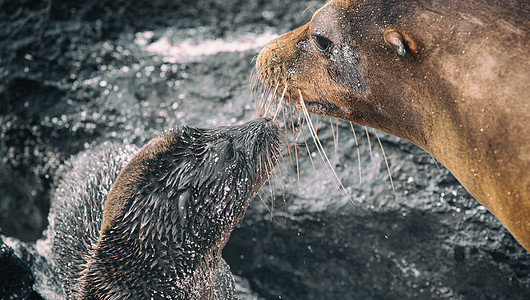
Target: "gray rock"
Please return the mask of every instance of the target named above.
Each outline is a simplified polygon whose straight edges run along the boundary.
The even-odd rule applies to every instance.
[[[324,1],[213,1],[85,1],[73,5],[56,1],[0,1],[0,181],[0,226],[4,234],[34,241],[46,226],[50,192],[56,169],[70,156],[104,140],[128,141],[139,146],[164,130],[179,124],[204,127],[244,122],[255,117],[248,82],[256,50],[209,55],[200,60],[169,63],[134,43],[137,33],[150,32],[147,43],[153,43],[167,36],[175,43],[188,36],[202,40],[221,38],[248,33],[260,34],[268,30],[278,34],[303,24]],[[430,156],[411,144],[380,133],[396,188],[391,187],[382,155],[371,131],[370,148],[363,128],[356,127],[362,170],[360,184],[356,147],[348,124],[339,123],[339,146],[336,152],[328,120],[322,117],[318,132],[333,166],[353,204],[328,172],[309,137],[308,141],[316,166],[315,172],[304,146],[299,154],[300,180],[286,155],[283,169],[278,168],[272,194],[274,206],[270,203],[271,193],[267,186],[262,189],[264,203],[257,197],[224,250],[225,259],[241,280],[239,291],[267,299],[385,299],[420,298],[481,299],[530,299],[530,256],[509,234],[495,218],[470,196],[444,168],[435,164]],[[31,282],[27,267],[22,269],[24,296]],[[17,261],[7,249],[2,259]]]
[[[34,278],[28,265],[14,253],[14,250],[3,242],[3,239],[0,235],[0,299],[41,299],[33,290]]]

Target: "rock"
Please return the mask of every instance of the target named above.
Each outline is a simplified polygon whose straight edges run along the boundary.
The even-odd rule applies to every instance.
[[[0,299],[42,299],[33,289],[34,278],[30,268],[27,263],[15,255],[14,250],[3,242],[3,237],[0,236]]]
[[[47,224],[48,207],[56,169],[70,156],[103,141],[128,141],[139,146],[164,130],[184,123],[193,126],[210,127],[247,121],[255,117],[254,104],[247,84],[256,50],[221,52],[190,60],[171,62],[164,56],[146,49],[162,41],[177,44],[186,39],[198,42],[236,39],[243,34],[281,33],[303,24],[324,1],[216,1],[212,0],[184,1],[155,0],[141,3],[120,0],[90,1],[68,4],[57,1],[0,1],[0,149],[0,226],[4,234],[28,241],[38,239]],[[356,143],[348,124],[339,122],[339,146],[335,152],[333,133],[327,119],[321,118],[318,133],[344,190],[328,172],[307,132],[308,144],[315,166],[314,170],[304,144],[298,152],[299,167],[293,167],[287,154],[283,169],[279,168],[272,187],[262,188],[263,201],[256,199],[224,249],[224,255],[233,272],[240,275],[239,290],[250,298],[285,299],[376,299],[383,298],[530,299],[530,256],[509,234],[495,218],[468,194],[448,172],[423,151],[407,142],[379,133],[387,156],[394,185],[392,189],[379,144],[372,131],[368,140],[364,128],[356,127],[361,164],[359,175]],[[15,269],[21,280],[0,279],[0,290],[8,295],[37,296],[30,286],[53,280],[51,272],[35,277],[33,261],[25,259],[20,248],[15,253],[2,243],[0,268]],[[39,288],[39,293],[51,298],[58,293]]]

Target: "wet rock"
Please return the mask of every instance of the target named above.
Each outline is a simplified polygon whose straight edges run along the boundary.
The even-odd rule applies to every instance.
[[[46,218],[56,169],[69,157],[95,144],[110,140],[128,141],[139,146],[164,130],[184,123],[193,126],[210,127],[247,121],[255,116],[248,78],[257,49],[210,54],[191,60],[173,61],[146,49],[166,37],[173,44],[188,38],[194,41],[214,40],[248,33],[259,34],[269,31],[279,34],[303,24],[325,1],[212,1],[87,1],[72,3],[57,1],[0,1],[0,177],[0,227],[4,234],[34,241],[46,226]],[[512,299],[530,299],[530,256],[489,212],[471,197],[446,170],[420,149],[404,141],[380,133],[393,178],[392,188],[379,144],[371,130],[369,139],[362,127],[356,127],[360,157],[348,124],[339,123],[339,147],[335,150],[334,134],[327,119],[321,117],[318,133],[345,192],[325,167],[307,132],[309,156],[304,144],[298,152],[298,167],[291,164],[294,159],[286,155],[283,169],[279,168],[272,188],[263,187],[261,199],[256,199],[224,249],[224,256],[234,273],[239,274],[238,289],[249,298],[282,299],[383,299],[389,298]],[[19,259],[3,244],[0,268],[16,269],[20,279],[15,282],[0,277],[0,290],[11,295],[32,295],[31,263]]]

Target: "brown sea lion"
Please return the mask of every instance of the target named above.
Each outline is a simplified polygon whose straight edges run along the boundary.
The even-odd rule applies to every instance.
[[[106,145],[101,149],[80,155],[70,163],[56,192],[49,219],[53,258],[67,298],[80,299],[236,299],[233,279],[228,267],[221,257],[221,252],[237,222],[242,218],[252,198],[267,179],[275,164],[280,150],[280,129],[273,120],[261,118],[242,125],[209,129],[183,127],[169,131],[151,141],[137,152],[129,147]]]
[[[309,23],[272,41],[262,50],[257,59],[258,76],[266,87],[299,108],[303,102],[309,112],[339,118],[375,128],[406,139],[425,149],[451,171],[454,175],[473,196],[499,219],[526,250],[530,250],[530,98],[528,94],[530,90],[530,1],[383,1],[333,0],[316,12]]]

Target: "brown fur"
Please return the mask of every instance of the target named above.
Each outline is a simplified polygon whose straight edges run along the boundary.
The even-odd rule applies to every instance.
[[[298,107],[300,90],[309,112],[335,117],[376,128],[409,140],[426,150],[446,166],[472,195],[498,218],[526,249],[530,250],[530,101],[528,95],[530,76],[529,48],[530,4],[524,1],[400,1],[390,2],[333,0],[315,13],[311,22],[272,41],[262,50],[257,60],[258,76],[270,87],[279,86],[277,93],[279,97],[287,84],[287,98]],[[399,56],[391,45],[383,38],[385,30],[396,30],[409,46],[405,57]],[[327,37],[332,43],[328,54],[318,50],[312,41],[311,32]]]
[[[166,151],[172,143],[175,143],[171,136],[158,136],[145,145],[137,155],[133,156],[131,160],[119,174],[109,193],[103,213],[101,229],[101,232],[105,232],[108,228],[112,228],[119,217],[122,216],[127,204],[127,200],[134,196],[137,187],[149,171],[145,163],[147,161],[154,162],[157,156]]]

